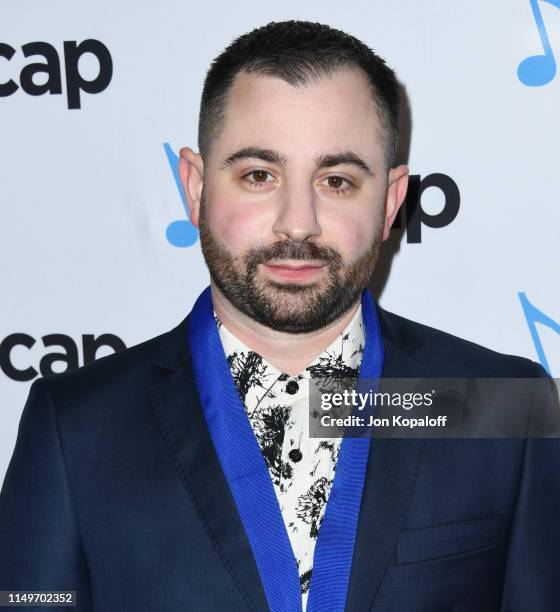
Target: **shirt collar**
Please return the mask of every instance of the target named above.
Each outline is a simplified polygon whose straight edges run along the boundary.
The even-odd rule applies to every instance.
[[[268,373],[285,379],[292,378],[301,380],[310,376],[317,377],[322,377],[331,372],[338,378],[353,378],[358,376],[365,344],[365,335],[361,302],[359,306],[351,320],[340,334],[305,368],[297,375],[291,376],[283,372],[268,362],[254,351],[227,328],[214,312],[214,316],[226,357],[231,366],[231,358],[234,354],[247,356],[252,353],[260,358]]]

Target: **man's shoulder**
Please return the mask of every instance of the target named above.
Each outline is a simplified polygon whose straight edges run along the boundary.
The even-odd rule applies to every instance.
[[[188,356],[187,318],[174,328],[121,351],[105,356],[71,371],[45,376],[44,381],[58,399],[63,400],[86,399],[94,396],[98,398],[109,392],[112,396],[116,392],[135,389],[145,389],[162,377],[162,371],[173,369],[183,357]]]
[[[384,340],[396,346],[409,357],[431,370],[434,377],[532,377],[543,373],[543,367],[527,358],[498,352],[471,341],[389,311],[378,306],[379,319]],[[99,398],[104,390],[126,389],[149,386],[161,377],[162,369],[172,370],[184,358],[189,354],[187,333],[188,321],[187,317],[174,328],[131,347],[99,359],[69,372],[47,376],[45,381],[61,399],[93,394]]]
[[[525,357],[499,352],[461,337],[410,319],[379,307],[380,322],[382,333],[385,338],[406,352],[408,356],[432,370],[434,376],[445,377],[486,377],[490,378],[513,377],[533,377],[542,373],[543,369],[539,364]]]

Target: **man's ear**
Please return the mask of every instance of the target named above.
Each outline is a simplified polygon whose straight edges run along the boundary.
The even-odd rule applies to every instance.
[[[406,196],[408,186],[409,170],[407,165],[400,165],[389,170],[388,183],[385,204],[385,218],[382,239],[383,241],[387,240],[390,234],[391,227],[400,208]]]
[[[179,168],[179,174],[189,210],[190,221],[195,227],[199,228],[199,220],[200,206],[203,183],[203,161],[201,155],[188,147],[184,147],[180,149]]]

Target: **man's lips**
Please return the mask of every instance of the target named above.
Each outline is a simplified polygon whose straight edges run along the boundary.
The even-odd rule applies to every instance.
[[[291,261],[285,260],[287,261],[275,261],[269,262],[265,265],[272,267],[279,268],[295,269],[312,268],[318,268],[326,266],[326,262],[320,261],[313,261],[303,260]]]
[[[327,262],[315,261],[273,261],[273,262],[262,264],[267,271],[275,277],[283,280],[296,281],[308,281],[318,277],[327,266]]]

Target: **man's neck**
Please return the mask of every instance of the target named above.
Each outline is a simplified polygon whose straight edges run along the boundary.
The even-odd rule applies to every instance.
[[[318,330],[312,332],[297,334],[276,331],[259,323],[236,308],[213,283],[211,283],[212,299],[215,312],[226,328],[236,336],[245,344],[279,370],[293,376],[299,373],[320,354],[323,350],[329,346],[351,321],[360,303],[359,299],[340,317],[328,325]]]

